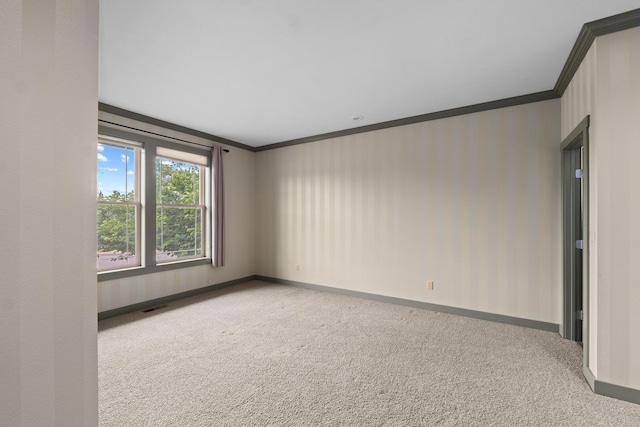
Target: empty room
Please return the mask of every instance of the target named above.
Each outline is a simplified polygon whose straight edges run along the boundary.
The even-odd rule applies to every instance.
[[[591,1],[302,1],[12,0],[0,3],[0,129],[4,154],[2,165],[0,327],[0,425],[5,426],[475,425],[640,426],[640,281],[635,265],[640,265],[640,189],[632,172],[640,151],[636,130],[640,107],[640,0]]]

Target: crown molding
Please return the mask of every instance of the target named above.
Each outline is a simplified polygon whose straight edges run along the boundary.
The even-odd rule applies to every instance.
[[[561,72],[553,90],[559,96],[563,95],[596,38],[597,37],[640,26],[640,9],[636,9],[631,11],[612,16],[584,24]]]
[[[296,139],[262,146],[256,148],[256,152],[280,148],[333,138],[406,125],[463,115],[502,108],[514,106],[558,98],[559,96],[552,90],[541,92],[472,105],[431,113],[394,120],[353,128],[306,137]]]
[[[111,105],[99,102],[98,106],[98,110],[103,112],[112,114],[141,122],[157,126],[198,137],[210,140],[227,145],[251,151],[255,151],[254,147],[221,137],[203,132],[169,122],[161,120],[124,109]]]

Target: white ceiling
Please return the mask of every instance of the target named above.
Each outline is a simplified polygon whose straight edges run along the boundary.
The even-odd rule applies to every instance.
[[[258,146],[553,89],[583,23],[639,8],[639,0],[236,0],[100,0],[100,59],[99,100],[104,103],[253,146]],[[351,120],[353,116],[364,116],[360,121]]]

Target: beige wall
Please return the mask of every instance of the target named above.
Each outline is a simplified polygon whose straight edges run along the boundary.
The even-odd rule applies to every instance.
[[[637,243],[640,238],[640,181],[633,172],[640,157],[640,144],[638,136],[638,119],[640,115],[640,37],[640,27],[601,37],[597,40],[596,80],[596,129],[593,155],[597,162],[597,240],[598,254],[597,258],[598,284],[597,294],[598,326],[598,380],[640,389],[640,291],[640,248]]]
[[[257,153],[257,274],[267,276],[555,323],[560,323],[561,314],[560,191],[560,104],[558,100],[547,101],[370,132]],[[428,279],[436,282],[434,291],[425,290]]]
[[[590,204],[591,249],[590,268],[590,303],[591,319],[590,368],[598,380],[635,389],[640,389],[640,315],[638,309],[640,298],[640,279],[637,271],[640,252],[637,242],[640,237],[640,187],[633,172],[640,154],[637,132],[637,125],[640,114],[640,49],[640,27],[597,38],[586,60],[581,66],[582,74],[577,74],[571,84],[572,92],[567,91],[562,100],[563,134],[569,133],[580,115],[591,114],[590,145]]]
[[[0,175],[0,273],[0,426],[97,426],[97,345],[95,247],[95,205],[96,143],[98,52],[98,0],[44,2],[37,0],[0,2],[0,142],[2,149]]]
[[[595,81],[596,71],[595,67],[597,39],[592,45],[564,93],[561,99],[561,139],[564,140],[588,114],[590,115],[594,113]]]
[[[208,286],[254,275],[255,267],[255,153],[237,148],[224,146],[231,151],[224,154],[225,198],[226,266],[215,269],[209,266],[199,266],[164,272],[131,277],[123,279],[98,282],[98,311],[101,312]],[[212,141],[106,113],[100,112],[100,118],[110,122],[210,146]],[[176,273],[180,274],[180,280],[176,282]]]
[[[591,206],[589,212],[589,227],[591,236],[589,244],[589,256],[592,261],[598,259],[598,249],[595,238],[597,234],[598,212],[598,159],[594,154],[598,144],[596,136],[598,127],[595,102],[596,90],[596,57],[598,38],[592,45],[571,81],[561,99],[561,116],[562,142],[575,129],[586,116],[590,116],[589,141],[589,177],[590,189],[589,200]],[[598,262],[590,262],[589,267],[589,306],[587,312],[589,327],[588,352],[588,366],[596,377],[597,376],[598,320],[597,294],[598,286]]]

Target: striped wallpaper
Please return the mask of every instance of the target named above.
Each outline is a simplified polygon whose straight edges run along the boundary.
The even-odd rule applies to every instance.
[[[634,173],[640,152],[637,134],[637,123],[640,116],[640,84],[637,77],[640,73],[640,27],[598,37],[595,41],[561,100],[562,133],[564,138],[587,115],[591,115],[589,163],[590,200],[589,327],[589,367],[598,381],[640,390],[640,315],[638,309],[640,290],[637,269],[640,250],[636,243],[640,240],[640,187]]]
[[[597,320],[597,376],[599,380],[640,390],[640,277],[638,268],[640,256],[640,189],[639,180],[635,172],[640,154],[640,140],[638,136],[638,121],[640,110],[640,28],[635,28],[597,38],[596,53],[596,84],[592,150],[595,161],[595,200],[596,222],[595,226],[597,251],[595,260],[597,271]]]
[[[562,140],[568,136],[587,115],[591,116],[589,132],[590,136],[589,147],[589,172],[590,192],[589,229],[595,233],[597,226],[598,209],[596,208],[598,188],[597,183],[598,171],[596,166],[598,160],[594,153],[594,148],[596,147],[595,132],[597,128],[597,118],[594,114],[595,110],[596,82],[596,52],[598,40],[596,40],[591,47],[567,88],[561,99],[561,118]],[[589,254],[591,261],[589,267],[589,305],[587,315],[589,324],[588,365],[593,374],[597,377],[597,332],[598,328],[597,293],[598,280],[596,260],[598,256],[598,245],[591,244],[589,248]]]
[[[561,140],[567,137],[587,115],[593,114],[595,98],[595,77],[596,41],[591,47],[567,88],[561,99]]]
[[[95,178],[97,148],[95,142],[98,94],[98,46],[99,0],[74,1],[58,0],[54,1],[0,1],[0,143],[2,150],[0,173],[0,348],[0,426],[93,426],[98,424],[97,335],[95,270],[96,222]]]
[[[560,213],[560,101],[546,101],[382,130],[256,153],[257,233],[257,274],[267,276],[555,323],[560,323],[561,294]],[[434,291],[427,291],[427,280],[435,281]]]

